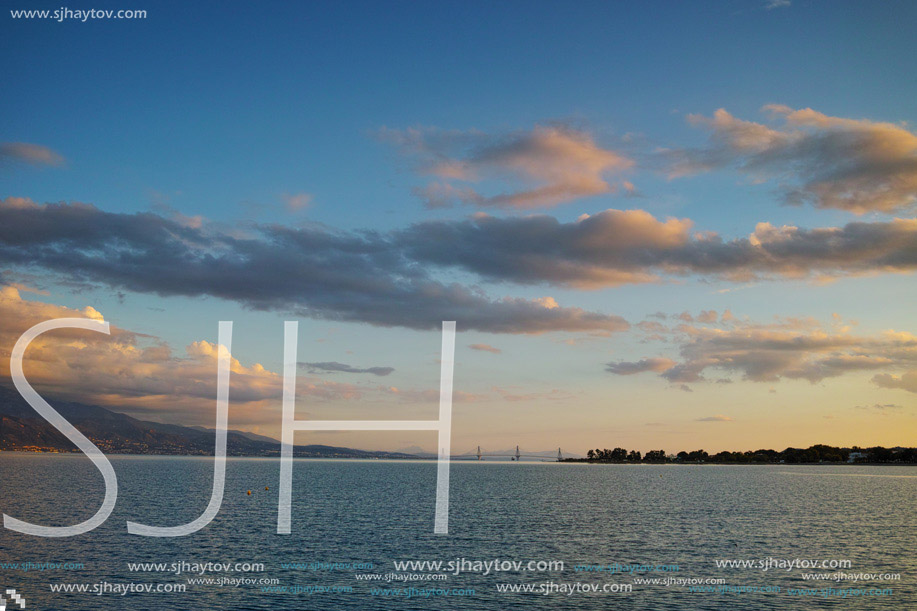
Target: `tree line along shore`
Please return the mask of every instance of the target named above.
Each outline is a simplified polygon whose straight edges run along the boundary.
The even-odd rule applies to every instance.
[[[585,458],[567,458],[563,462],[607,463],[707,463],[730,464],[795,464],[808,463],[857,464],[917,464],[917,448],[899,447],[887,448],[880,446],[861,448],[857,446],[848,448],[818,444],[804,449],[791,447],[781,451],[767,449],[739,452],[722,451],[711,455],[703,450],[681,451],[676,454],[668,454],[663,450],[653,450],[643,454],[639,451],[617,447],[613,449],[589,449]]]

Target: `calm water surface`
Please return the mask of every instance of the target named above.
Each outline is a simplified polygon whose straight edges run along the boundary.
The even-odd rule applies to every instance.
[[[536,463],[453,463],[450,536],[433,536],[435,463],[409,462],[297,460],[294,467],[293,535],[276,535],[278,461],[266,459],[229,459],[225,499],[212,525],[189,537],[160,539],[127,535],[126,520],[167,527],[196,519],[210,500],[212,460],[181,457],[110,457],[120,480],[116,511],[103,526],[86,535],[63,539],[34,538],[0,529],[0,585],[25,593],[29,609],[194,609],[456,609],[479,610],[538,609],[672,609],[756,611],[766,609],[917,609],[917,468],[832,466],[627,466]],[[74,524],[94,514],[102,497],[102,477],[82,455],[0,454],[0,509],[13,517],[46,525]],[[564,561],[564,570],[450,574],[448,580],[399,583],[357,580],[356,574],[392,574],[395,560],[460,560]],[[339,586],[353,591],[290,593],[263,590],[267,585],[187,585],[196,575],[129,571],[127,562],[181,563],[264,563],[263,573],[207,573],[208,578],[274,579],[280,587]],[[900,582],[804,581],[802,572],[838,572],[834,570],[717,568],[715,559],[771,559],[850,560],[846,573],[899,573]],[[50,592],[50,583],[100,584],[186,584],[185,593],[130,593],[126,595]],[[575,584],[633,584],[631,593],[499,593],[500,584]],[[770,587],[770,592],[691,593],[687,585],[635,584],[634,578],[723,579],[729,587]],[[677,565],[678,570],[630,575],[576,571],[576,565]],[[284,569],[283,563],[372,563],[373,569]],[[2,568],[2,563],[83,563],[78,570]],[[381,595],[380,590],[408,587],[435,592],[428,596]],[[834,589],[828,597],[787,593],[797,588]],[[891,596],[850,596],[850,590],[892,589]],[[474,591],[474,595],[443,595],[442,590]]]

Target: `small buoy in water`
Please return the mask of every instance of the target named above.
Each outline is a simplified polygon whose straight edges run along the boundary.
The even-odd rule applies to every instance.
[[[265,489],[267,492],[269,489],[269,487],[266,486]]]
[[[251,490],[248,490],[247,493],[249,495],[253,494],[252,493]]]

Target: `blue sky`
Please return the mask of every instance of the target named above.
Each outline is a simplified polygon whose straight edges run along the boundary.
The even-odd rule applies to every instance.
[[[547,125],[634,162],[629,168],[600,174],[614,188],[531,209],[486,208],[485,213],[505,220],[546,213],[564,224],[609,209],[640,209],[659,219],[691,219],[691,232],[715,232],[726,240],[747,238],[761,222],[812,229],[913,218],[912,204],[854,212],[834,206],[786,206],[781,195],[802,163],[822,164],[826,158],[791,160],[763,178],[724,164],[675,179],[658,151],[709,151],[715,128],[687,120],[693,114],[709,118],[722,107],[734,118],[790,133],[798,128],[760,110],[770,103],[868,123],[824,129],[855,131],[886,122],[912,135],[917,94],[913,29],[917,8],[906,2],[796,2],[768,9],[767,2],[556,3],[150,3],[144,20],[48,21],[1,18],[0,61],[7,92],[0,103],[0,141],[45,146],[64,160],[56,164],[11,161],[0,168],[0,196],[47,202],[83,202],[119,216],[151,211],[162,218],[199,218],[208,231],[229,234],[271,224],[345,231],[397,232],[424,221],[459,222],[480,211],[469,205],[427,209],[415,192],[433,182],[477,189],[486,196],[533,187],[550,169],[508,178],[504,167],[480,162],[481,181],[451,179],[431,169],[428,151],[398,145],[385,135],[415,129],[437,157],[472,164],[460,138],[476,136],[486,148],[521,142]],[[816,443],[904,443],[900,430],[914,431],[914,397],[902,380],[913,364],[908,357],[877,355],[871,340],[821,356],[888,358],[890,370],[856,370],[815,380],[778,374],[773,381],[743,381],[749,370],[704,374],[705,381],[691,384],[662,380],[652,372],[613,376],[605,363],[681,357],[686,337],[654,343],[633,329],[652,314],[728,310],[746,324],[771,324],[775,318],[813,318],[832,329],[834,312],[857,323],[851,334],[870,339],[889,329],[914,332],[914,285],[907,269],[863,268],[825,278],[737,278],[708,273],[664,274],[659,282],[588,288],[553,279],[528,284],[447,266],[435,272],[437,280],[475,287],[493,299],[553,297],[561,305],[623,317],[632,330],[598,337],[589,333],[502,334],[469,330],[461,338],[456,384],[472,396],[457,421],[457,445],[569,447],[577,452],[595,444],[704,449]],[[237,320],[236,358],[278,372],[280,367],[283,308],[254,311],[244,303],[215,296],[161,296],[159,289],[131,290],[86,272],[89,285],[69,286],[65,272],[11,258],[1,264],[10,282],[40,288],[46,294],[22,292],[23,298],[77,309],[92,306],[119,327],[161,338],[178,354],[192,341],[215,339],[217,319]],[[326,372],[320,377],[360,387],[303,409],[322,414],[413,413],[433,407],[375,396],[380,385],[424,390],[437,387],[436,332],[303,318],[301,360],[396,368],[386,379]],[[275,412],[266,409],[261,419],[250,409],[240,426],[276,434]],[[362,447],[404,447],[424,440],[384,439],[334,437]],[[126,407],[142,417],[179,420],[181,415]],[[59,3],[22,2],[11,8],[59,8]],[[498,346],[500,354],[467,348],[474,343]],[[623,197],[622,180],[633,184],[639,197]],[[125,8],[125,4],[96,2],[94,8]],[[297,196],[304,205],[292,211],[286,203]],[[872,375],[893,375],[881,386]]]

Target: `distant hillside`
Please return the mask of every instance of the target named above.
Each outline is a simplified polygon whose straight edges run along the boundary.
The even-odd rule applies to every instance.
[[[230,429],[229,428],[228,433],[233,433],[241,435],[249,439],[279,445],[280,441],[273,438],[249,432]],[[189,428],[206,433],[212,436],[216,431],[213,429],[200,426],[190,426]]]
[[[163,424],[140,420],[97,406],[49,400],[56,410],[107,454],[210,455],[214,454],[214,432],[210,429]],[[0,450],[75,451],[73,444],[34,411],[13,387],[0,385]],[[228,431],[227,436],[227,456],[279,456],[280,443],[270,438],[240,431]],[[418,458],[414,455],[396,452],[380,452],[321,445],[294,446],[294,456],[332,458]]]

